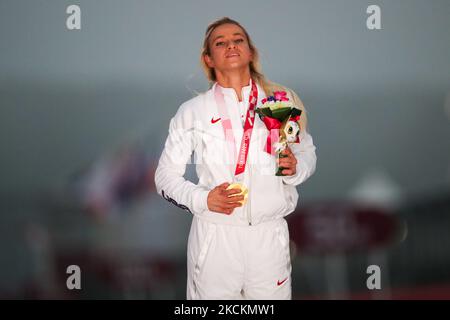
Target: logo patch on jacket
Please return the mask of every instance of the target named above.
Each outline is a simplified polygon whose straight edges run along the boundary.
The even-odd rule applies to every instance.
[[[222,119],[220,117],[216,119],[215,120],[213,116],[211,119],[211,123],[214,124],[220,120]]]
[[[287,277],[281,281],[279,279],[277,282],[277,286],[280,286],[289,278]]]
[[[162,195],[164,199],[178,207],[182,209],[187,211],[192,214],[191,210],[186,206],[181,204],[179,204],[173,199],[167,195],[165,193],[163,189],[162,191]]]

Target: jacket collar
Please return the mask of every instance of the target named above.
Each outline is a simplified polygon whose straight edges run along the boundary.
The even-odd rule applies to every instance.
[[[219,87],[224,95],[227,96],[236,96],[237,100],[237,96],[235,90],[232,88],[226,88],[219,85],[217,81],[216,80],[210,90],[210,94],[211,92],[213,97],[214,97],[214,91],[216,87]],[[248,100],[248,98],[251,88],[251,86],[253,79],[250,79],[250,81],[249,85],[242,87],[242,89],[241,93],[244,98]],[[259,105],[261,100],[266,97],[266,96],[261,86],[257,83],[256,84],[258,91],[258,100],[257,105]]]

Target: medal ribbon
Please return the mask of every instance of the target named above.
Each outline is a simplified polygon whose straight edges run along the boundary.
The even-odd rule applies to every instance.
[[[258,94],[257,87],[254,81],[251,78],[251,90],[249,98],[249,104],[244,125],[244,130],[239,151],[235,172],[235,176],[242,174],[245,170],[249,150],[255,117],[255,109],[257,102]],[[235,159],[235,140],[231,122],[228,115],[225,104],[223,94],[218,85],[216,85],[215,92],[216,103],[217,103],[221,117],[221,121],[225,136],[233,159]]]

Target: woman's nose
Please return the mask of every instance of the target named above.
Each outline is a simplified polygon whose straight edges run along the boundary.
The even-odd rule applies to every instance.
[[[228,46],[228,50],[229,49],[235,48],[236,45],[235,44],[233,41],[229,41],[227,45]]]

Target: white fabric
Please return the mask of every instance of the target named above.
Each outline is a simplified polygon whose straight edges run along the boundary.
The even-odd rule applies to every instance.
[[[276,177],[276,158],[264,151],[268,131],[262,121],[256,116],[243,183],[249,188],[249,200],[243,207],[236,208],[231,215],[219,214],[208,210],[207,197],[210,190],[221,183],[234,181],[235,163],[230,161],[222,127],[219,120],[213,124],[211,120],[217,120],[219,116],[212,89],[182,104],[174,117],[170,120],[169,133],[155,175],[156,190],[160,195],[164,190],[165,198],[169,197],[176,203],[189,208],[190,212],[204,220],[222,224],[241,225],[255,225],[262,222],[281,218],[294,211],[299,196],[295,187],[310,177],[315,170],[316,161],[315,146],[309,133],[303,132],[300,143],[292,144],[291,149],[298,160],[296,176]],[[232,124],[236,141],[240,144],[243,131],[237,96],[233,88],[222,88]],[[189,163],[193,152],[199,181],[197,185],[183,178],[187,163]],[[243,101],[248,101],[251,86],[242,89]],[[265,96],[264,91],[258,85],[258,106]]]
[[[287,223],[283,218],[259,224],[255,226],[234,226],[211,223],[194,217],[188,241],[188,262],[187,299],[204,299],[213,300],[226,299],[231,300],[240,299],[263,300],[261,299],[286,300],[291,299],[291,266],[289,250],[289,236]]]
[[[249,196],[245,205],[236,209],[229,215],[208,211],[207,197],[210,190],[220,184],[234,181],[235,162],[231,162],[223,130],[214,98],[214,90],[217,83],[210,90],[182,104],[174,117],[170,120],[169,134],[155,174],[157,192],[176,205],[190,211],[193,215],[187,250],[188,262],[187,299],[291,299],[291,265],[289,253],[289,234],[285,216],[295,210],[298,198],[296,187],[310,177],[315,170],[316,160],[315,148],[312,138],[307,132],[303,132],[300,143],[290,146],[298,161],[296,175],[287,177],[275,176],[276,168],[276,158],[264,151],[268,131],[260,118],[256,115],[246,167],[242,182],[249,188]],[[233,88],[221,88],[223,93],[237,143],[241,143],[243,131],[241,116],[246,114],[248,103],[240,103]],[[183,178],[193,152],[199,183],[195,184]],[[248,102],[251,87],[242,87],[242,101]],[[264,91],[258,86],[258,107],[265,96]]]

